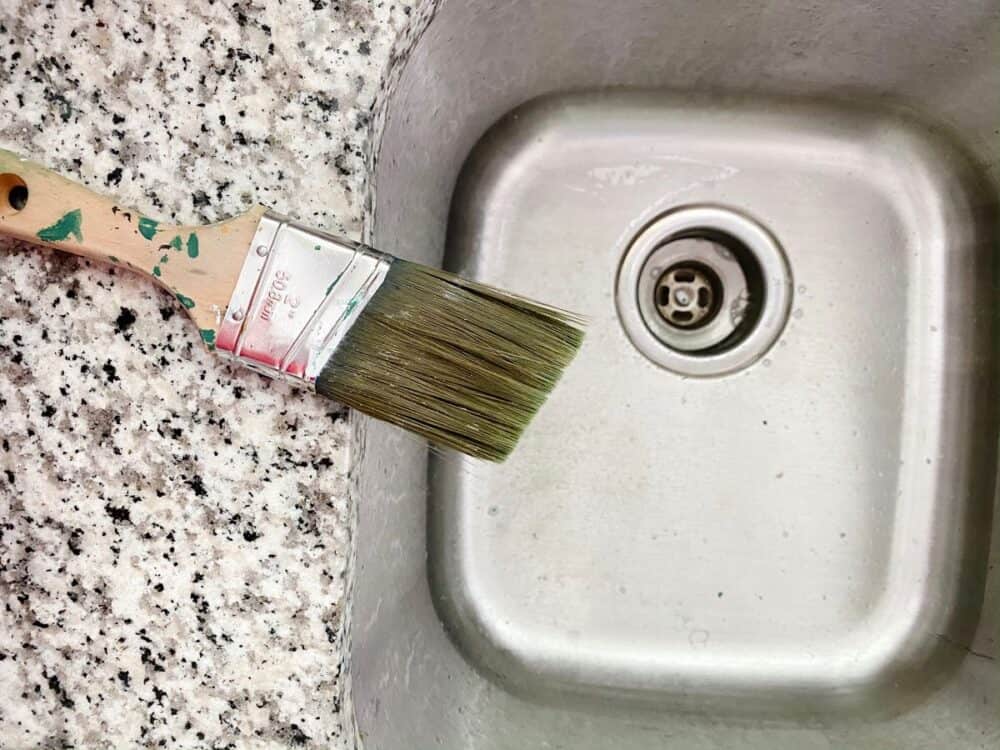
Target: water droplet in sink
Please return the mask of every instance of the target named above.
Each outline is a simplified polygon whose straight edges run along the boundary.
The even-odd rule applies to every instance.
[[[808,288],[804,285],[800,284],[797,288],[797,292],[800,294],[804,294]]]
[[[795,319],[801,319],[803,316],[803,312],[801,308],[798,308],[794,310],[792,314]]]
[[[498,506],[494,505],[489,507],[487,512],[491,516],[495,516],[498,514],[499,510]]]

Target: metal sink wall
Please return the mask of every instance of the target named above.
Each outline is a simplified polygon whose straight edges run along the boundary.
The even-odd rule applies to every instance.
[[[998,534],[992,534],[997,441],[993,311],[1000,125],[1000,5],[983,0],[948,7],[925,2],[642,2],[448,0],[436,8],[382,102],[385,125],[375,145],[370,243],[404,257],[449,268],[589,314],[594,326],[582,353],[510,462],[498,468],[427,450],[419,440],[358,417],[354,473],[358,509],[350,669],[360,736],[368,748],[761,748],[1000,747],[1000,586]],[[740,372],[713,379],[686,379],[655,366],[632,347],[615,314],[615,270],[633,235],[662,212],[704,204],[723,205],[759,220],[784,248],[794,280],[791,315],[772,351]]]

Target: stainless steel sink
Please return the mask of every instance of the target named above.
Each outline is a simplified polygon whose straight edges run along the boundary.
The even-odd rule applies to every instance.
[[[624,2],[447,0],[435,8],[383,100],[384,125],[374,147],[371,243],[396,254],[432,263],[584,313],[592,323],[582,352],[510,461],[497,467],[438,452],[390,428],[358,417],[354,477],[358,507],[350,669],[359,733],[368,748],[995,748],[1000,746],[1000,534],[993,534],[997,441],[995,315],[1000,135],[1000,7],[996,0],[942,6],[926,2]]]

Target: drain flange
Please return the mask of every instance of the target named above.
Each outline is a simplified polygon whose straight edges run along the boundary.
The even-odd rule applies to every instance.
[[[746,367],[763,355],[774,342],[785,324],[790,306],[792,283],[787,261],[775,240],[759,225],[741,214],[720,207],[697,206],[677,209],[659,217],[644,228],[628,246],[617,278],[616,303],[624,329],[637,348],[653,362],[680,374],[702,376],[721,375]]]

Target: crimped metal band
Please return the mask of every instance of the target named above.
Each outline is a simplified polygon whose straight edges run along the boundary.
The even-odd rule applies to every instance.
[[[359,316],[384,279],[392,258],[362,245],[310,229],[269,211],[259,224],[216,338],[216,351],[264,374],[312,386],[344,335]]]

